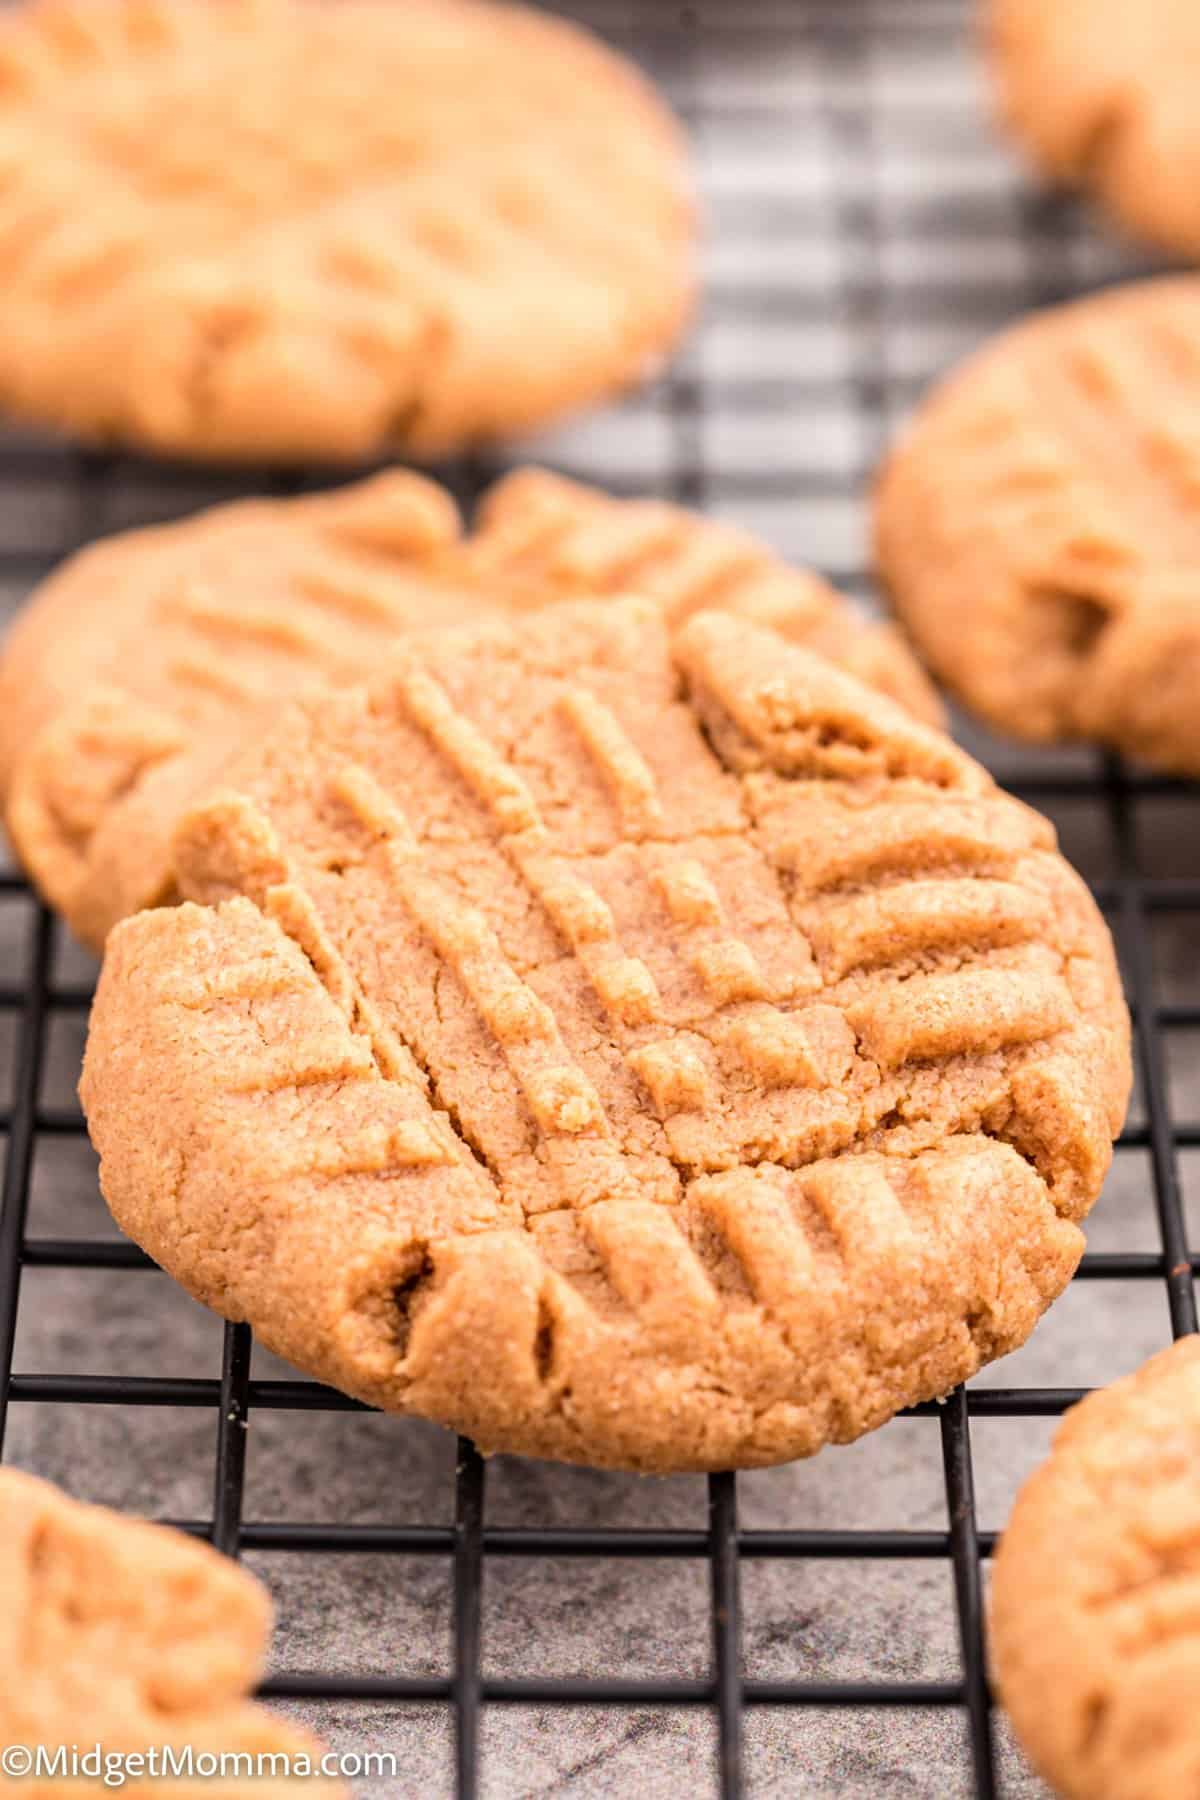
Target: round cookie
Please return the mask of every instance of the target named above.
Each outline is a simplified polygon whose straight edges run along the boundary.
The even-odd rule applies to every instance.
[[[203,1782],[203,1791],[227,1798],[253,1793],[269,1800],[304,1793],[321,1800],[348,1794],[342,1782],[319,1774],[325,1751],[309,1734],[245,1699],[261,1678],[270,1626],[270,1605],[260,1583],[215,1550],[176,1531],[73,1500],[46,1482],[8,1468],[0,1471],[0,1652],[6,1677],[0,1687],[0,1744],[55,1752],[58,1746],[120,1759],[170,1749],[178,1765],[188,1751],[197,1762],[197,1780],[160,1763],[154,1779],[134,1786],[174,1800],[200,1792],[206,1757],[270,1758],[252,1775],[250,1762],[226,1765],[228,1773]],[[87,1781],[66,1769],[58,1776],[30,1771],[27,1790],[48,1800],[107,1790],[103,1777]],[[23,1785],[19,1770],[5,1766],[14,1792]],[[283,1774],[283,1758],[294,1758],[295,1775]]]
[[[562,605],[511,623],[410,637],[372,685],[302,700],[180,824],[174,851],[182,905],[126,919],[110,935],[80,1084],[106,1198],[119,1224],[191,1291],[305,1370],[385,1409],[434,1417],[494,1449],[651,1471],[773,1464],[858,1435],[1019,1344],[1073,1273],[1128,1093],[1128,1031],[1109,936],[1086,889],[1054,849],[1053,831],[940,734],[777,633],[724,613],[699,611],[673,633],[653,604]]]
[[[992,1580],[992,1647],[1000,1693],[1019,1738],[1037,1768],[1067,1800],[1180,1800],[1200,1788],[1200,1342],[1189,1336],[1152,1358],[1139,1371],[1090,1396],[1064,1416],[1048,1460],[1023,1487],[995,1559]]]
[[[679,336],[691,304],[694,225],[682,135],[664,104],[632,67],[582,30],[533,9],[474,0],[29,0],[0,20],[0,235],[4,244],[5,328],[0,344],[0,402],[20,417],[62,427],[88,441],[119,441],[181,456],[285,460],[360,458],[393,445],[423,456],[536,426],[641,379]]]
[[[814,575],[789,568],[752,537],[667,505],[623,500],[529,469],[500,480],[485,498],[473,534],[465,536],[451,497],[422,477],[396,471],[324,495],[229,505],[178,523],[124,534],[81,551],[46,582],[21,614],[0,658],[0,792],[10,836],[37,885],[83,940],[98,947],[115,919],[170,894],[169,838],[179,811],[242,739],[275,718],[282,696],[317,682],[360,678],[374,669],[399,634],[416,626],[501,616],[572,596],[613,594],[631,587],[659,599],[674,623],[703,603],[727,607],[811,645],[932,720],[940,718],[936,698],[894,629],[856,622],[839,597]]]
[[[1133,235],[1193,258],[1200,250],[1200,122],[1195,104],[1194,72],[1200,59],[1200,11],[1188,0],[989,0],[986,35],[1005,121],[1040,169],[1055,179],[1090,191]]]
[[[1200,334],[1200,278],[1185,275],[1133,284],[1035,315],[988,343],[928,397],[885,467],[875,499],[878,565],[902,619],[929,665],[963,701],[995,726],[1034,741],[1093,738],[1167,771],[1200,775]]]

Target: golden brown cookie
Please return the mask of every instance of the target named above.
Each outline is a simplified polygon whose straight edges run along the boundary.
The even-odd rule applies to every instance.
[[[1154,1357],[1135,1373],[1088,1397],[1064,1417],[1048,1460],[1022,1489],[995,1560],[992,1585],[992,1644],[999,1687],[1017,1734],[1036,1767],[1067,1800],[1182,1800],[1200,1789],[1200,1342],[1189,1336]]]
[[[1200,10],[1193,0],[987,0],[987,35],[1005,120],[1038,167],[1052,178],[1091,191],[1129,233],[1192,257],[1200,250],[1200,119],[1195,102],[1195,71],[1200,59]]]
[[[352,459],[395,445],[424,456],[534,426],[640,379],[678,336],[690,306],[694,225],[681,134],[664,104],[633,68],[580,29],[532,8],[463,0],[27,0],[0,21],[0,239],[4,248],[5,328],[0,341],[0,400],[16,414],[98,441],[118,440],[195,458]]]
[[[1034,740],[1093,738],[1169,771],[1200,773],[1200,277],[1177,277],[1134,284],[1034,316],[987,345],[928,398],[884,470],[876,501],[878,561],[901,618],[929,663],[963,701],[997,727]]]
[[[191,903],[125,920],[109,938],[81,1087],[107,1199],[119,1223],[191,1291],[306,1370],[376,1405],[453,1424],[486,1447],[649,1471],[773,1463],[852,1438],[1021,1342],[1073,1272],[1129,1086],[1127,1028],[1108,932],[1042,819],[1005,795],[947,739],[813,654],[727,613],[699,612],[672,635],[656,606],[624,601],[556,607],[516,623],[410,638],[372,686],[300,701],[179,827],[176,878]]]
[[[115,919],[169,895],[169,837],[181,809],[238,743],[275,718],[282,696],[320,681],[362,678],[405,629],[511,613],[572,596],[613,594],[631,586],[660,600],[674,622],[702,604],[726,606],[809,643],[930,719],[940,717],[935,696],[894,630],[856,622],[836,594],[814,575],[789,568],[747,535],[660,503],[622,501],[532,469],[499,482],[486,497],[475,533],[465,537],[450,496],[424,478],[396,471],[332,493],[293,500],[243,502],[178,523],[114,537],[75,556],[33,597],[7,641],[0,667],[0,791],[10,835],[34,880],[82,939],[98,947]]]
[[[206,1791],[221,1796],[312,1794],[318,1800],[348,1792],[341,1782],[320,1773],[325,1752],[316,1739],[244,1698],[260,1677],[270,1625],[270,1603],[258,1582],[207,1545],[171,1530],[75,1501],[47,1483],[7,1468],[0,1475],[0,1734],[4,1748],[101,1750],[114,1759],[169,1749],[178,1763],[189,1748],[201,1775],[212,1756],[295,1758],[291,1778],[275,1763],[227,1763],[223,1776],[207,1781],[178,1779],[170,1766],[144,1788],[171,1798]],[[108,1791],[101,1780],[28,1774],[6,1763],[12,1791],[45,1798]]]

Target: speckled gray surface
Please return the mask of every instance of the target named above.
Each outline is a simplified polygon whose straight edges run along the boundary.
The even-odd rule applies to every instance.
[[[629,489],[673,492],[682,457],[702,463],[705,503],[859,586],[866,559],[861,476],[885,433],[931,375],[1034,298],[1120,272],[1126,253],[1072,214],[1031,245],[1037,212],[1014,164],[987,131],[982,81],[959,0],[760,0],[690,7],[593,0],[574,9],[641,54],[689,111],[710,218],[709,301],[675,382],[541,442],[537,454]],[[494,1559],[485,1567],[483,1667],[486,1676],[704,1676],[709,1668],[706,1564]],[[949,1563],[753,1562],[742,1566],[744,1665],[753,1679],[956,1680],[960,1661]],[[445,1524],[452,1505],[453,1443],[437,1429],[362,1415],[259,1413],[250,1420],[246,1518]],[[450,1571],[446,1557],[253,1556],[277,1598],[276,1668],[437,1675],[449,1669]],[[664,1711],[493,1706],[482,1719],[482,1791],[486,1797],[716,1794],[713,1722],[703,1707]],[[747,1790],[754,1795],[952,1798],[972,1792],[958,1711],[759,1709],[746,1716]],[[30,1269],[23,1275],[15,1367],[24,1372],[215,1374],[220,1365],[221,1326],[159,1274]],[[16,1403],[5,1454],[86,1496],[160,1517],[203,1518],[210,1511],[215,1422],[208,1412]],[[81,510],[71,455],[15,438],[0,441],[0,549],[10,610],[27,586],[21,576],[80,534],[176,513],[239,491],[239,480],[120,462],[107,466]],[[737,1483],[743,1527],[946,1527],[937,1422],[899,1420],[858,1445]],[[1129,1369],[1170,1335],[1161,1285],[1091,1281],[1074,1285],[1024,1350],[984,1376],[979,1385],[1091,1385]],[[702,1480],[649,1481],[497,1459],[487,1470],[488,1524],[701,1527],[707,1502]],[[440,1797],[452,1793],[450,1720],[441,1706],[295,1705],[337,1748],[393,1750],[401,1773],[362,1792]],[[34,1161],[29,1228],[33,1236],[109,1235],[87,1145],[69,1136],[43,1136]],[[1001,1526],[1019,1480],[1045,1450],[1051,1421],[989,1418],[972,1427],[981,1526]],[[1095,1249],[1158,1248],[1148,1152],[1122,1149],[1090,1230]],[[1146,872],[1200,877],[1196,800],[1176,793],[1139,802],[1136,824]],[[1158,1000],[1195,1003],[1200,918],[1159,912],[1152,923]],[[1113,874],[1115,850],[1102,806],[1071,800],[1052,808],[1068,852],[1091,877]],[[42,1103],[72,1107],[84,1020],[67,1011],[52,1018]],[[1175,1118],[1200,1119],[1200,1035],[1177,1028],[1165,1037]],[[32,915],[25,899],[0,898],[0,982],[20,981]],[[1027,1800],[1043,1792],[999,1728],[1002,1793]],[[0,1010],[0,1082],[13,1081],[14,1013]],[[1200,1151],[1179,1153],[1187,1205],[1200,1206]],[[84,979],[87,959],[61,945],[58,979]],[[1003,772],[1029,760],[991,742],[988,759]],[[1093,768],[1082,751],[1052,759],[1056,767]]]

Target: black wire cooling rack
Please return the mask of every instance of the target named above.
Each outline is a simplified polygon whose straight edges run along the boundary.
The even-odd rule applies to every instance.
[[[47,1038],[57,1015],[84,1014],[90,990],[56,975],[56,925],[15,873],[0,874],[0,902],[21,912],[23,966],[3,972],[0,1009],[15,1029],[0,1233],[0,1432],[14,1407],[199,1408],[215,1421],[211,1517],[186,1525],[227,1552],[382,1553],[447,1561],[452,1585],[452,1660],[447,1674],[364,1674],[327,1667],[271,1676],[265,1694],[303,1699],[319,1728],[322,1703],[438,1704],[453,1715],[456,1792],[471,1797],[480,1788],[480,1716],[503,1706],[708,1709],[717,1722],[717,1788],[725,1798],[743,1793],[743,1726],[750,1708],[949,1709],[963,1716],[963,1781],[983,1800],[1000,1791],[984,1644],[983,1567],[994,1540],[976,1521],[971,1422],[1056,1415],[1080,1397],[1080,1388],[979,1386],[914,1410],[939,1440],[947,1529],[742,1529],[735,1475],[710,1476],[706,1527],[489,1526],[485,1464],[469,1442],[458,1443],[451,1522],[396,1526],[248,1519],[244,1506],[248,1431],[267,1412],[359,1411],[344,1397],[301,1380],[252,1378],[250,1330],[227,1325],[220,1371],[188,1378],[14,1369],[13,1354],[25,1270],[52,1268],[99,1274],[153,1269],[138,1249],[122,1241],[30,1235],[27,1220],[34,1156],[44,1141],[83,1134],[78,1111],[42,1099]],[[1029,195],[1009,172],[975,185],[970,159],[985,127],[960,80],[970,68],[959,0],[749,0],[739,8],[594,3],[573,9],[635,51],[665,84],[696,133],[715,231],[734,230],[735,255],[719,255],[707,311],[688,354],[651,394],[618,414],[608,440],[633,442],[649,418],[660,433],[660,462],[638,475],[589,438],[563,436],[558,457],[574,471],[627,491],[644,487],[737,517],[765,502],[823,519],[856,502],[893,416],[908,405],[928,372],[904,341],[932,318],[969,341],[1029,305],[1059,298],[1091,280],[1088,231],[1069,207]],[[1152,962],[1152,929],[1159,914],[1200,917],[1200,881],[1146,869],[1137,813],[1149,801],[1178,802],[1194,839],[1197,811],[1183,788],[1086,754],[1073,762],[1025,757],[1007,784],[1038,805],[1083,808],[1111,837],[1112,864],[1095,889],[1119,940],[1134,1019],[1143,1111],[1121,1144],[1146,1154],[1158,1247],[1088,1253],[1080,1280],[1162,1285],[1174,1334],[1196,1330],[1195,1256],[1189,1249],[1180,1189],[1179,1152],[1200,1146],[1200,1119],[1181,1117],[1168,1078],[1169,1034],[1200,1028],[1200,1005],[1161,1003]],[[483,1585],[495,1558],[684,1559],[708,1567],[709,1673],[701,1678],[634,1679],[615,1667],[589,1678],[493,1678],[482,1673]],[[795,1563],[941,1562],[951,1569],[961,1658],[958,1679],[940,1681],[749,1679],[743,1674],[741,1572],[762,1559]],[[4,539],[0,582],[19,588],[111,521],[109,500],[122,481],[185,487],[182,474],[21,440],[0,441],[0,500],[18,518],[29,494],[51,492],[56,526],[34,549]],[[818,418],[832,410],[852,427],[855,455],[844,460],[823,444],[803,467],[775,461],[769,447],[781,420]],[[845,358],[778,367],[771,348],[782,329],[806,344],[833,318]],[[860,554],[843,554],[831,537],[811,553],[852,591],[870,587]],[[722,353],[722,332],[740,320],[756,356]],[[450,470],[451,485],[469,499],[493,470]],[[998,250],[1005,277],[973,276],[978,248]],[[805,274],[813,250],[834,253],[832,278]],[[720,448],[749,434],[767,446],[747,456]],[[736,248],[744,242],[773,250],[764,268]]]

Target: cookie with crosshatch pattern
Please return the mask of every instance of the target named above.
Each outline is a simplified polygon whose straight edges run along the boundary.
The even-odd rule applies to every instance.
[[[1200,250],[1200,133],[1195,104],[1194,72],[1200,59],[1200,9],[1187,0],[989,0],[986,9],[989,56],[998,81],[1003,118],[1037,166],[1047,175],[1093,194],[1129,232],[1193,259]]]
[[[126,1757],[169,1748],[179,1758],[189,1747],[202,1773],[204,1757],[293,1758],[297,1774],[286,1776],[279,1762],[263,1763],[261,1776],[245,1777],[246,1762],[225,1765],[226,1774],[209,1780],[185,1780],[168,1773],[135,1788],[174,1797],[206,1792],[219,1796],[311,1794],[322,1800],[348,1793],[342,1782],[316,1774],[304,1777],[302,1758],[319,1771],[325,1748],[306,1732],[245,1698],[260,1678],[270,1626],[270,1604],[259,1582],[209,1546],[179,1532],[74,1500],[48,1483],[10,1468],[0,1472],[0,1652],[6,1677],[0,1687],[0,1746],[90,1751],[98,1744],[107,1756]],[[28,1774],[6,1764],[5,1788],[45,1797],[109,1791],[102,1779]]]
[[[808,643],[932,720],[941,717],[933,692],[896,631],[856,620],[832,589],[811,573],[790,568],[749,535],[666,504],[620,500],[540,471],[525,469],[493,485],[468,536],[448,495],[429,480],[398,470],[320,496],[231,504],[170,525],[125,533],[82,551],[45,583],[20,616],[0,659],[0,790],[8,832],[33,880],[83,940],[98,947],[118,917],[170,897],[170,833],[180,812],[236,745],[275,718],[281,696],[319,681],[361,679],[401,633],[417,626],[518,613],[573,596],[615,594],[630,588],[657,598],[675,623],[701,604],[721,605]]]
[[[1022,1488],[993,1565],[991,1621],[994,1662],[1000,1693],[1020,1740],[1041,1773],[1069,1800],[1181,1800],[1200,1788],[1200,1338],[1190,1335],[1155,1356],[1134,1373],[1089,1396],[1064,1416],[1048,1459]]]
[[[29,0],[0,17],[0,231],[4,247],[5,327],[0,343],[0,401],[17,415],[99,441],[124,441],[187,457],[323,460],[362,457],[393,445],[424,456],[535,426],[641,379],[679,336],[691,306],[694,218],[682,135],[665,105],[635,69],[582,29],[532,8],[464,0]]]
[[[1200,776],[1200,280],[1182,275],[1130,284],[1029,317],[986,345],[927,398],[886,466],[877,494],[876,529],[879,563],[899,614],[929,665],[963,701],[998,728],[1032,740],[1095,739],[1168,771]]]
[[[674,634],[652,603],[567,604],[513,623],[412,637],[371,686],[302,700],[180,824],[174,850],[182,906],[137,914],[111,933],[80,1085],[106,1197],[118,1223],[191,1291],[311,1373],[383,1408],[434,1417],[490,1448],[652,1471],[771,1463],[854,1437],[1020,1343],[1073,1272],[1129,1086],[1127,1026],[1109,936],[1085,888],[1056,852],[1052,830],[935,730],[777,633],[718,612],[697,612]]]

